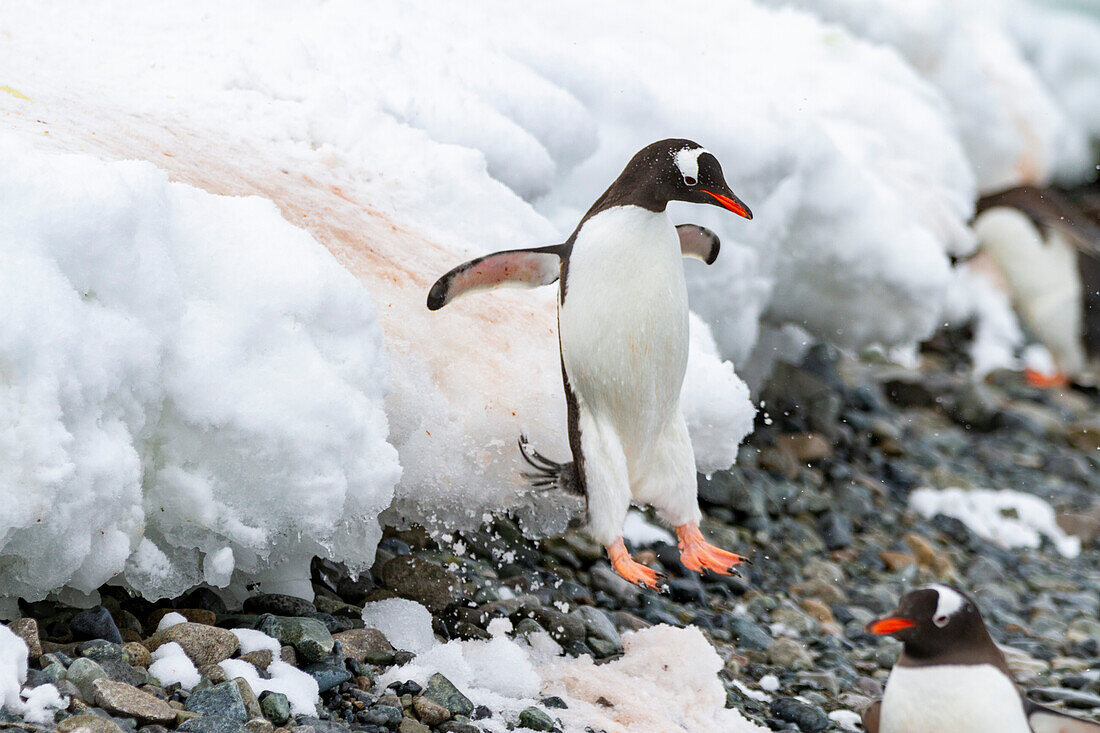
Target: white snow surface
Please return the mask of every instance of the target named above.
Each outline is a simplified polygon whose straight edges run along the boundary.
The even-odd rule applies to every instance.
[[[1039,496],[1013,490],[966,489],[951,487],[940,491],[930,488],[922,488],[911,492],[908,506],[926,518],[941,514],[959,519],[979,536],[1008,548],[1039,548],[1043,536],[1048,538],[1061,555],[1072,558],[1077,556],[1081,549],[1080,539],[1066,534],[1056,523],[1054,509]]]
[[[186,617],[179,613],[172,611],[163,616],[158,623],[156,631],[158,632],[176,625],[187,622]]]
[[[179,683],[182,689],[189,691],[200,682],[201,676],[194,664],[186,654],[181,646],[176,641],[160,645],[152,654],[153,661],[149,668],[149,673],[156,678],[165,686],[175,683]]]
[[[6,626],[0,625],[0,708],[5,708],[16,713],[22,712],[23,703],[20,697],[20,689],[27,677],[27,667],[28,649],[25,642]]]
[[[735,710],[724,708],[725,692],[717,674],[724,664],[698,629],[657,626],[623,635],[624,656],[597,666],[589,657],[571,658],[561,657],[561,649],[546,634],[534,634],[529,643],[514,641],[502,635],[508,626],[494,624],[492,640],[439,643],[422,653],[407,665],[387,671],[376,683],[380,690],[391,682],[411,679],[424,684],[433,673],[440,672],[475,703],[485,705],[494,711],[493,717],[482,722],[491,733],[504,733],[507,720],[516,721],[520,710],[548,695],[559,695],[567,704],[567,709],[548,711],[561,722],[564,733],[581,733],[588,728],[605,730],[609,733],[627,733],[633,731],[691,731],[695,733],[753,733],[764,730],[746,720]],[[614,704],[611,708],[596,702],[602,697]]]
[[[1100,70],[1100,20],[1028,0],[928,0],[917,3],[900,0],[764,0],[771,5],[800,7],[827,21],[838,23],[861,37],[891,47],[940,92],[948,105],[962,144],[981,189],[992,190],[1022,183],[1049,183],[1053,178],[1072,183],[1095,176],[1090,140],[1100,139],[1100,101],[1095,92],[1095,80]]]
[[[269,664],[266,671],[268,678],[261,677],[255,666],[246,661],[235,659],[228,659],[219,663],[229,680],[240,677],[246,680],[257,696],[266,690],[286,695],[293,715],[317,715],[317,704],[319,700],[319,684],[308,674],[287,663],[276,659]]]
[[[70,701],[68,697],[62,696],[56,686],[51,683],[47,683],[24,691],[22,695],[24,699],[22,714],[24,721],[41,725],[53,724],[55,711],[67,708]]]
[[[242,628],[232,629],[232,633],[237,636],[239,643],[239,650],[242,655],[257,651],[266,650],[270,651],[278,659],[281,649],[280,641],[258,630]]]
[[[4,376],[0,386],[0,483],[8,492],[0,510],[0,557],[6,568],[0,593],[36,599],[63,585],[88,594],[117,575],[148,598],[172,596],[215,576],[228,583],[233,561],[242,581],[288,574],[307,579],[309,558],[319,553],[367,568],[380,531],[375,517],[390,501],[399,470],[383,410],[386,364],[375,308],[359,284],[308,234],[286,222],[268,200],[217,196],[174,182],[148,162],[104,162],[83,154],[43,154],[7,133],[0,138],[0,341]]]

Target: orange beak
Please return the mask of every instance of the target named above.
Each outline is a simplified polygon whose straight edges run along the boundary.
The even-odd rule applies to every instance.
[[[714,198],[720,205],[738,215],[747,219],[751,220],[753,216],[750,210],[741,202],[734,198],[715,193],[705,189],[700,190]]]
[[[870,623],[867,627],[867,631],[876,635],[887,635],[916,626],[915,622],[899,617],[889,617]]]

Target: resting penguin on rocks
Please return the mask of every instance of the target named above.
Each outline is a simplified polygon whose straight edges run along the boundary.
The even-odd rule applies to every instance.
[[[679,402],[688,356],[688,305],[682,257],[694,257],[711,265],[719,254],[719,240],[710,230],[691,224],[673,226],[665,211],[669,201],[718,205],[749,220],[752,212],[730,191],[717,158],[693,141],[669,138],[646,146],[633,157],[620,175],[590,208],[566,242],[550,246],[494,253],[457,266],[437,281],[427,297],[428,309],[437,310],[464,293],[505,285],[538,286],[559,282],[558,316],[561,362],[567,403],[569,440],[574,461],[562,464],[544,458],[520,438],[520,452],[535,471],[526,475],[540,488],[559,488],[586,496],[589,532],[605,546],[614,569],[630,582],[657,589],[660,574],[630,558],[622,538],[622,527],[631,501],[652,505],[677,531],[682,564],[693,570],[729,574],[742,557],[708,544],[701,534],[694,455]]]
[[[1056,374],[1044,374],[1030,369],[1027,374],[1029,381],[1037,386],[1061,386],[1082,375],[1091,359],[1100,355],[1100,230],[1078,206],[1054,189],[1031,186],[1019,186],[982,197],[979,201],[973,227],[979,246],[977,263],[983,258],[991,262],[1025,326],[1054,357]]]
[[[955,588],[936,584],[907,593],[891,615],[867,625],[872,634],[896,636],[905,646],[888,679],[883,698],[863,712],[863,724],[868,733],[1100,733],[1100,724],[1074,718],[1022,697],[1009,672],[1005,658],[988,633],[982,617],[973,600]]]

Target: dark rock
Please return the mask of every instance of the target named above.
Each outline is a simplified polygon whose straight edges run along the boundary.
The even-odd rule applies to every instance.
[[[176,730],[186,733],[247,733],[248,729],[243,723],[237,720],[214,715],[203,715],[190,718],[182,723]]]
[[[534,706],[530,706],[521,711],[519,717],[520,725],[527,728],[538,731],[554,731],[555,725],[553,719],[544,711]]]
[[[464,584],[454,573],[440,566],[416,556],[402,555],[387,562],[381,569],[380,579],[383,585],[401,596],[421,603],[434,613],[442,613],[448,605],[465,599]]]
[[[301,669],[310,675],[318,684],[319,692],[325,692],[351,679],[352,675],[342,664],[336,665],[326,661],[321,661],[306,666]]]
[[[454,715],[463,715],[468,716],[474,709],[474,704],[445,677],[441,674],[435,673],[429,678],[427,686],[423,692],[424,697],[446,708]]]
[[[73,616],[68,625],[76,639],[101,639],[121,645],[124,641],[114,620],[107,609],[101,605],[82,611]]]
[[[853,543],[851,521],[847,515],[834,511],[829,511],[822,516],[819,522],[819,528],[822,539],[829,550],[838,550],[849,546]]]
[[[319,661],[333,650],[334,640],[327,628],[318,619],[301,617],[282,617],[270,615],[263,615],[258,626],[259,630],[279,640],[281,644],[293,646],[300,661],[308,663]]]
[[[187,699],[185,703],[185,710],[198,713],[203,716],[215,716],[245,723],[249,718],[243,698],[237,685],[232,681],[227,681],[205,689],[194,691]]]
[[[772,714],[780,720],[796,724],[800,730],[809,733],[818,733],[827,729],[830,725],[830,721],[827,715],[820,707],[802,702],[790,697],[781,697],[772,702],[770,709]]]
[[[733,618],[729,626],[734,641],[739,648],[758,651],[766,651],[775,640],[764,629],[747,618],[738,616]]]
[[[282,726],[290,719],[291,710],[288,699],[285,694],[268,691],[264,691],[259,697],[260,706],[265,718],[269,719],[275,726]]]
[[[310,616],[317,613],[317,609],[313,603],[297,597],[283,594],[257,594],[246,599],[243,605],[243,612],[260,615],[268,613],[277,616],[287,616],[291,617]]]
[[[100,665],[91,659],[81,658],[73,661],[66,672],[65,678],[74,684],[79,691],[81,700],[88,703],[93,703],[95,699],[94,681],[109,677]]]

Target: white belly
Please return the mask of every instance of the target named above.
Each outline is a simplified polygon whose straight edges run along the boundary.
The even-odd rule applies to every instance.
[[[991,665],[943,665],[919,668],[896,666],[891,673],[883,697],[880,722],[880,733],[1030,733],[1020,696],[1014,684],[1002,673]]]
[[[565,302],[559,313],[563,358],[571,385],[586,408],[611,421],[624,437],[662,427],[678,408],[688,351],[688,316],[687,297],[679,239],[667,215],[632,206],[610,209],[589,219],[577,235],[570,258]]]

